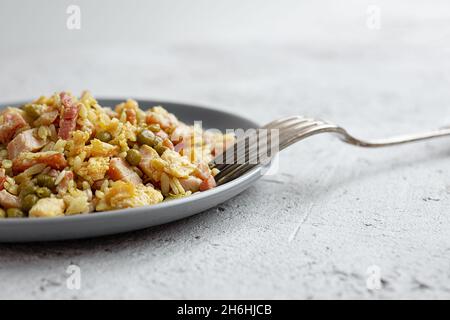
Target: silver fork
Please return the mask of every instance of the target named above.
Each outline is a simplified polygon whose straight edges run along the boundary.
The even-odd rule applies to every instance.
[[[374,148],[390,146],[425,140],[450,135],[450,127],[447,127],[432,131],[420,133],[375,140],[364,140],[356,138],[350,134],[343,128],[327,121],[318,120],[296,116],[274,120],[261,128],[267,130],[278,129],[278,146],[277,150],[281,151],[291,145],[308,137],[325,132],[337,134],[342,141],[360,147]],[[265,138],[265,143],[259,143],[261,139],[261,132],[266,135],[266,131],[255,131],[256,136],[253,140],[247,136],[239,137],[233,146],[225,150],[223,154],[218,156],[210,163],[210,167],[219,169],[221,171],[214,177],[218,185],[225,183],[243,175],[255,166],[267,164],[277,153],[271,153],[272,148],[271,143],[272,141],[271,136]]]

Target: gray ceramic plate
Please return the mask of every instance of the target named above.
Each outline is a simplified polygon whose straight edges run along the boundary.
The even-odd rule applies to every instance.
[[[261,168],[255,168],[244,176],[216,188],[184,198],[161,203],[156,205],[137,208],[55,218],[27,219],[0,219],[0,242],[17,242],[48,241],[94,237],[113,234],[145,228],[170,222],[190,216],[215,206],[235,196],[244,190],[261,177]],[[158,101],[138,101],[143,109],[160,104],[173,113],[181,120],[191,124],[196,120],[203,120],[203,128],[216,128],[222,130],[229,128],[240,128],[245,129],[259,127],[256,123],[241,117],[224,112],[196,106]],[[124,99],[100,99],[99,103],[104,106],[114,106]],[[8,105],[20,105],[20,103],[0,105],[0,109]]]

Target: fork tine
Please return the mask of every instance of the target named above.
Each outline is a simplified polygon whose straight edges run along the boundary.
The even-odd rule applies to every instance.
[[[283,149],[295,142],[302,139],[301,137],[305,134],[305,137],[319,128],[320,129],[324,126],[329,126],[325,122],[316,120],[297,117],[291,117],[278,122],[277,128],[280,130],[279,150]],[[254,158],[255,154],[258,161],[260,160],[262,155],[267,156],[267,152],[270,144],[270,142],[260,148],[259,147],[259,143],[247,146],[245,143],[240,149],[241,153],[233,154],[237,156],[232,164],[226,163],[222,165],[219,173],[216,178],[219,183],[224,183],[223,179],[226,177],[227,181],[234,177],[244,173],[256,165],[257,164],[251,164],[246,161],[248,156],[249,160]],[[293,141],[292,136],[293,132],[298,140]],[[242,148],[246,148],[245,153],[242,153]],[[264,127],[272,127],[272,123]],[[270,158],[271,158],[275,155],[271,153]]]
[[[214,166],[219,170],[223,170],[226,166],[230,164],[229,162],[238,163],[242,161],[242,156],[241,158],[237,158],[238,155],[247,154],[251,153],[245,151],[246,145],[245,141],[249,136],[244,136],[242,137],[238,137],[237,141],[231,147],[227,149],[220,155],[216,157],[213,161]],[[269,130],[273,129],[286,130],[294,126],[314,120],[296,116],[277,120],[265,125],[261,128]],[[229,159],[231,154],[232,157],[233,155],[233,159]],[[221,163],[218,163],[219,158]]]
[[[284,142],[280,144],[280,151],[293,144],[316,133],[323,131],[331,131],[328,129],[339,129],[337,126],[319,121],[305,126],[295,128],[297,131],[295,135]],[[220,184],[227,182],[234,179],[234,178],[244,174],[255,166],[255,164],[243,164],[239,165],[234,165],[229,168],[225,171],[223,176],[219,176],[217,182]]]
[[[314,132],[323,128],[330,126],[320,121],[310,121],[312,122],[300,123],[288,126],[288,129],[283,131],[283,134],[280,134],[279,149],[280,151],[292,144],[308,136]],[[234,164],[229,164],[216,176],[216,180],[218,184],[222,184],[227,182],[245,173],[254,167],[257,164],[241,163],[236,163]],[[258,155],[260,155],[267,150],[263,151],[259,150]],[[292,139],[292,134],[295,132],[294,137],[297,139]],[[271,155],[271,159],[272,157],[275,155]],[[254,147],[252,150],[256,148]]]
[[[312,120],[313,119],[306,118],[299,116],[295,116],[291,117],[288,117],[276,120],[269,123],[262,127],[263,128],[268,129],[284,127],[289,125],[290,124],[299,122],[303,122]]]
[[[226,163],[216,166],[220,171],[218,179],[221,177],[232,174],[241,166],[250,164],[251,159],[255,159],[259,162],[262,156],[266,157],[268,151],[274,149],[270,141],[266,141],[266,145],[259,146],[259,136],[258,138],[257,143],[247,146],[246,140],[237,142],[233,147],[233,163]],[[279,139],[280,146],[287,137],[291,136],[293,130],[300,131],[316,126],[322,122],[311,119],[296,117],[292,117],[278,122],[277,129],[281,130]],[[238,148],[234,148],[236,144],[238,144]],[[272,153],[270,157],[275,156]],[[264,126],[269,128],[269,125]]]
[[[247,148],[246,140],[250,138],[249,136],[243,136],[238,138],[234,145],[231,148],[225,151],[225,156],[229,155],[231,150],[230,149],[232,148],[233,153],[232,154],[237,156],[241,155],[253,155],[256,147],[259,145],[257,144],[251,145]],[[298,126],[303,123],[306,123],[311,120],[297,117],[291,117],[281,121],[275,121],[279,124],[270,123],[263,127],[263,128],[268,130],[277,129],[281,131],[285,131],[294,126]],[[239,163],[242,161],[242,157],[233,157],[233,163]],[[220,169],[224,167],[228,163],[225,163],[220,165],[218,164],[217,168]],[[256,132],[257,136],[256,137],[259,144],[259,130]],[[222,156],[223,159],[223,153]]]
[[[302,117],[296,116],[290,116],[292,117],[287,117],[275,120],[263,126],[263,128],[269,128],[273,127],[278,126],[286,122],[292,121],[293,120],[297,120],[301,118]]]

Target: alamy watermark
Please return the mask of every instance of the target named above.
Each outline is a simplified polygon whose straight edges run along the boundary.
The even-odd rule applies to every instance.
[[[81,269],[78,265],[72,264],[67,267],[66,272],[68,276],[66,280],[66,287],[70,290],[80,290],[81,288]]]
[[[69,5],[66,10],[66,14],[68,15],[66,22],[66,26],[68,30],[80,30],[81,28],[81,10],[79,6],[77,5]]]
[[[366,285],[367,289],[372,290],[378,290],[382,289],[381,273],[381,269],[380,267],[376,265],[372,265],[367,268],[366,272],[368,276],[366,280]]]
[[[381,28],[381,9],[379,6],[375,5],[369,5],[366,10],[366,25],[368,29],[373,30],[380,30]]]

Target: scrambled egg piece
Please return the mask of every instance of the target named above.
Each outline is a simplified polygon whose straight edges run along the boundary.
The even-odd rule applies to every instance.
[[[117,155],[119,150],[119,147],[111,145],[111,144],[103,142],[97,139],[93,139],[91,142],[90,149],[91,156],[96,157],[100,156],[103,157],[109,157]]]
[[[79,130],[75,130],[77,131],[72,132],[72,139],[68,141],[66,146],[67,150],[71,150],[69,152],[69,156],[75,156],[81,153],[85,147],[85,143],[89,140],[90,135],[88,132],[84,132]]]
[[[162,154],[161,159],[156,159],[152,161],[152,165],[156,165],[158,168],[158,163],[156,162],[161,162],[159,167],[163,167],[165,172],[170,175],[179,178],[186,178],[196,169],[195,165],[190,162],[186,157],[182,156],[178,153],[169,149],[168,149]]]
[[[89,212],[89,204],[87,194],[78,190],[77,195],[68,195],[64,196],[64,201],[67,205],[67,208],[65,212],[66,215],[71,215],[76,214],[85,213]]]
[[[98,202],[96,206],[97,211],[135,207],[154,204],[161,202],[163,199],[161,192],[149,186],[139,185],[134,185],[133,183],[121,181],[120,180],[112,183],[112,185]]]
[[[88,162],[83,163],[83,165],[76,173],[91,184],[97,180],[104,179],[105,175],[109,168],[109,158],[105,157],[93,157],[89,158]]]
[[[29,217],[51,217],[62,216],[64,215],[65,205],[64,201],[62,199],[52,198],[42,198],[30,209],[29,213]]]

